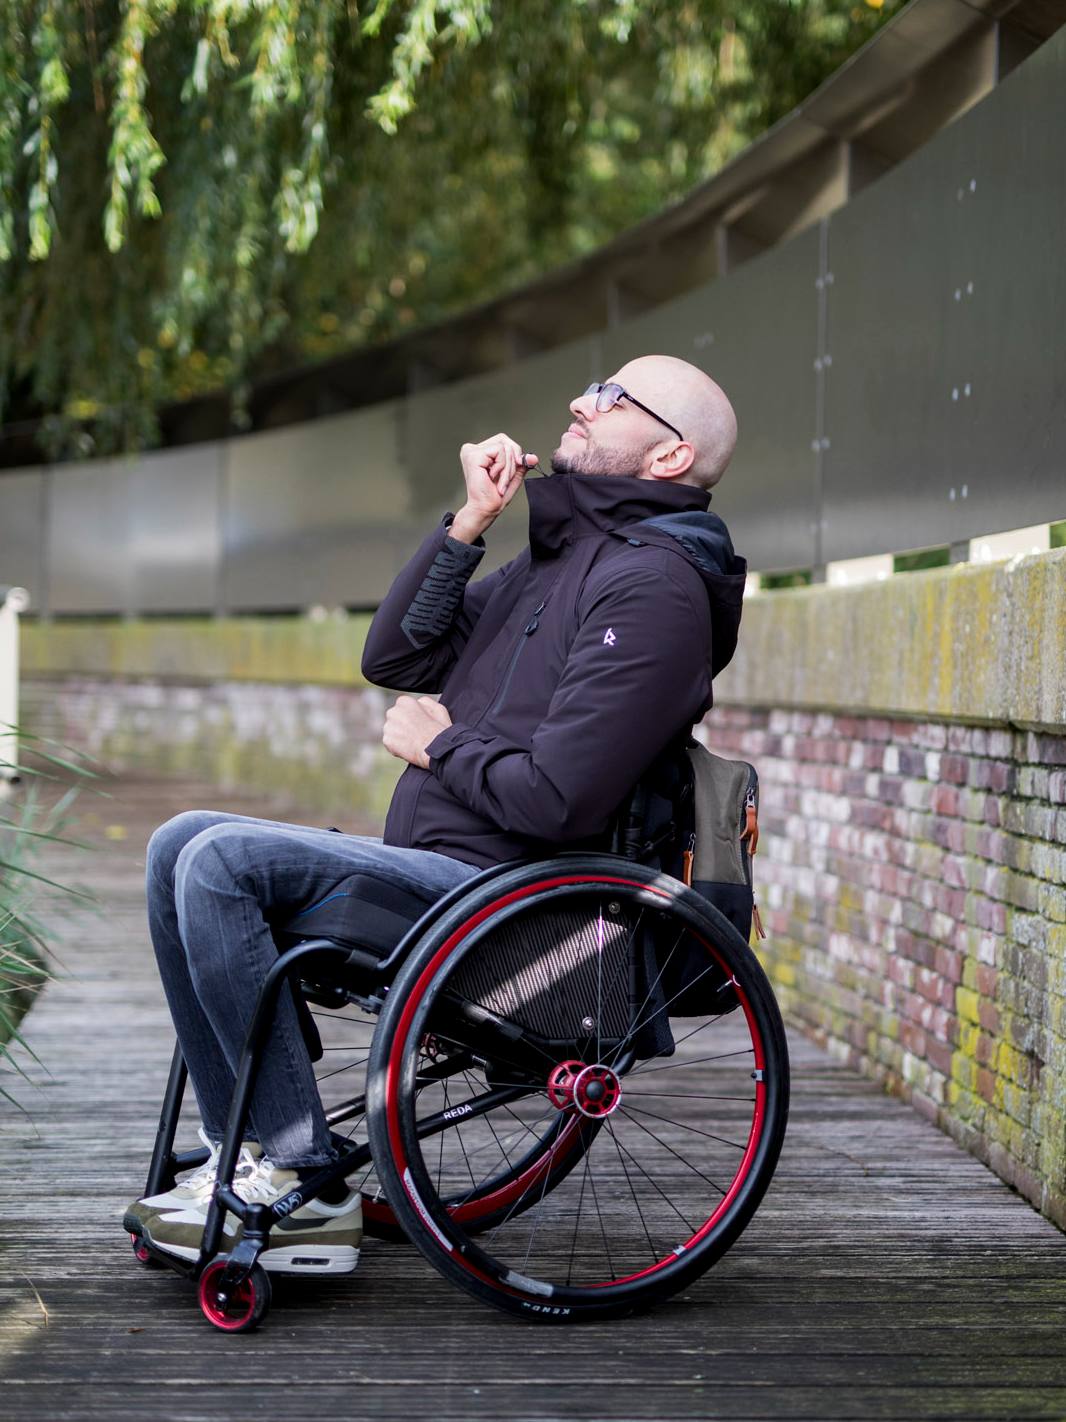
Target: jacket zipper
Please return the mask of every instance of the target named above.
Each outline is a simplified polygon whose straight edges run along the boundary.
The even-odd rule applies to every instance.
[[[509,687],[517,662],[528,637],[532,635],[539,627],[539,617],[546,605],[543,600],[534,611],[529,621],[526,625],[515,647],[496,696],[484,714],[489,715],[497,709],[503,700]]]

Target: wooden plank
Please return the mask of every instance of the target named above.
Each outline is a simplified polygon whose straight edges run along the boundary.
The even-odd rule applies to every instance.
[[[48,907],[62,968],[26,1019],[27,1037],[49,1071],[26,1064],[36,1087],[22,1092],[33,1123],[6,1109],[1,1118],[0,1411],[8,1419],[191,1422],[214,1415],[256,1418],[479,1419],[813,1419],[1061,1419],[1066,1413],[1066,1239],[986,1170],[909,1109],[793,1036],[794,1111],[781,1167],[762,1209],[734,1250],[684,1296],[644,1318],[570,1328],[536,1328],[488,1311],[446,1285],[410,1247],[370,1241],[351,1279],[279,1284],[270,1316],[260,1333],[234,1339],[215,1332],[200,1318],[190,1286],[167,1272],[145,1272],[131,1260],[119,1221],[142,1181],[172,1041],[146,935],[142,885],[144,845],[153,825],[180,809],[223,801],[238,813],[302,816],[189,784],[130,781],[113,786],[113,801],[84,800],[81,829],[100,844],[93,858],[51,849],[47,871],[88,882],[100,898],[102,912],[73,915]]]

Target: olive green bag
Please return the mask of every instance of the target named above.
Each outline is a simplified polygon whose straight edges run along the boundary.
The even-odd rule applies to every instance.
[[[723,758],[709,751],[694,739],[685,747],[692,778],[692,817],[680,877],[716,906],[737,928],[746,940],[750,940],[753,918],[758,936],[764,936],[754,896],[753,860],[758,840],[759,781],[755,768],[748,762]]]

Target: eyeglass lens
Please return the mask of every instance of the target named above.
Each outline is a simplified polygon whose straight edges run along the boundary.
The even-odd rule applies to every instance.
[[[594,382],[587,387],[584,393],[585,396],[596,395],[596,408],[598,412],[605,413],[615,407],[623,397],[625,393],[622,387],[615,383],[603,384],[598,382]]]

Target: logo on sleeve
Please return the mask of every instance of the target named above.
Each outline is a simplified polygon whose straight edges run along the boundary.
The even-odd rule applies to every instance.
[[[608,628],[605,633],[603,641],[605,645],[613,646],[616,641],[616,637],[612,629]]]

